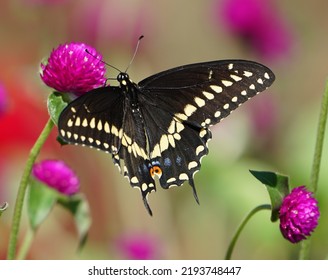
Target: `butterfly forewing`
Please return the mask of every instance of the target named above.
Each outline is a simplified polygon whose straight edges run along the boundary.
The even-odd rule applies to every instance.
[[[62,139],[69,143],[78,144],[93,147],[110,153],[114,153],[118,151],[121,142],[124,113],[124,100],[118,87],[106,87],[96,89],[85,94],[71,102],[63,111],[60,116],[58,123],[59,133]]]
[[[152,101],[154,105],[160,107],[168,112],[177,116],[184,121],[195,122],[202,125],[203,127],[215,124],[230,114],[235,109],[253,96],[269,87],[273,82],[275,77],[272,71],[268,68],[256,62],[240,60],[224,60],[222,61],[217,61],[193,64],[179,67],[159,73],[140,82],[139,85],[147,95],[147,99]]]
[[[223,60],[186,65],[171,69],[146,78],[137,85],[130,80],[126,73],[121,73],[118,79],[120,83],[119,87],[110,86],[97,89],[83,95],[72,102],[63,111],[58,121],[59,134],[66,142],[90,146],[111,153],[115,165],[119,167],[132,186],[140,189],[146,209],[151,214],[147,199],[149,193],[155,190],[155,183],[154,178],[157,176],[162,187],[166,189],[172,186],[181,186],[186,180],[192,186],[196,200],[198,200],[194,184],[194,174],[201,168],[201,158],[208,154],[208,142],[211,138],[210,126],[217,123],[246,101],[271,85],[275,78],[271,70],[264,66],[255,62],[239,60]]]

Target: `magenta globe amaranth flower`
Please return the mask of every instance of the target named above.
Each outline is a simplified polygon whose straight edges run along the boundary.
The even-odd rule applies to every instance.
[[[69,44],[60,45],[55,49],[51,53],[47,63],[45,64],[41,63],[41,71],[40,76],[44,83],[50,87],[60,92],[71,93],[78,95],[80,95],[93,89],[104,85],[106,81],[105,74],[106,71],[105,64],[101,61],[102,57],[95,49],[83,43],[67,43]],[[89,53],[86,52],[87,49]]]
[[[214,13],[215,18],[219,24],[223,26],[227,31],[243,40],[246,45],[252,48],[258,54],[266,59],[275,59],[289,53],[292,43],[292,41],[290,29],[284,17],[279,12],[275,5],[274,1],[252,0],[221,0],[215,2]]]
[[[296,243],[304,239],[311,234],[318,224],[318,220],[320,215],[316,199],[312,195],[312,193],[306,190],[305,186],[299,186],[301,187],[294,188],[291,193],[284,198],[280,210],[280,229],[284,237],[292,243]]]
[[[77,176],[71,168],[66,165],[63,161],[57,160],[43,160],[43,161],[34,165],[32,171],[33,176],[40,181],[52,188],[63,194],[68,195],[72,195],[78,192],[80,183]]]
[[[121,253],[123,257],[127,259],[142,260],[147,260],[154,259],[158,258],[159,250],[159,246],[157,241],[155,237],[148,234],[133,233],[135,234],[121,237],[117,242],[117,247]]]

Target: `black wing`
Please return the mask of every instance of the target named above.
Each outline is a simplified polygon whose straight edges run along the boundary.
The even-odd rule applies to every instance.
[[[249,99],[270,86],[273,82],[275,77],[271,70],[264,66],[255,62],[239,60],[225,60],[193,64],[175,68],[159,73],[144,80],[139,83],[141,93],[139,98],[146,125],[146,130],[149,141],[150,161],[159,165],[162,170],[160,181],[162,188],[168,188],[175,185],[180,185],[187,180],[194,190],[194,194],[197,199],[193,181],[194,174],[200,169],[202,157],[208,153],[207,143],[211,138],[210,126],[217,123],[227,116],[236,108]]]
[[[71,144],[78,144],[96,148],[112,154],[112,158],[114,163],[129,181],[132,187],[136,187],[140,189],[147,210],[151,213],[147,200],[148,194],[155,190],[155,183],[149,172],[151,168],[146,147],[147,145],[143,121],[139,112],[131,109],[129,104],[124,97],[120,88],[116,87],[103,87],[91,91],[72,101],[63,111],[60,116],[58,123],[59,134],[62,139]]]
[[[58,128],[60,137],[65,141],[69,143],[78,144],[93,147],[113,154],[117,153],[121,144],[122,133],[121,129],[123,125],[124,114],[125,110],[123,97],[119,88],[117,87],[103,87],[91,91],[81,96],[70,103],[68,105],[62,112],[58,121]]]

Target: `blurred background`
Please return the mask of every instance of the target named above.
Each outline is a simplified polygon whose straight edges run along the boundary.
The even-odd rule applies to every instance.
[[[47,141],[38,159],[62,159],[76,171],[81,181],[81,190],[89,201],[93,221],[85,248],[77,254],[78,238],[71,215],[57,206],[38,231],[28,256],[29,259],[223,259],[231,237],[248,211],[261,204],[270,202],[265,188],[249,173],[248,169],[276,171],[290,176],[291,186],[309,185],[309,181],[321,98],[328,73],[327,1],[321,0],[301,5],[299,1],[227,0],[180,1],[112,0],[2,0],[0,6],[1,69],[0,76],[0,204],[7,201],[10,206],[0,219],[0,259],[5,259],[15,199],[19,182],[29,151],[48,119],[46,100],[51,90],[42,84],[39,74],[40,62],[48,57],[52,49],[65,42],[83,42],[96,48],[108,62],[121,69],[126,68],[132,56],[138,36],[144,35],[138,53],[129,70],[130,77],[136,82],[159,71],[188,63],[231,58],[256,60],[270,67],[276,75],[276,81],[271,88],[243,106],[221,123],[212,128],[213,138],[209,145],[211,153],[202,160],[202,170],[194,177],[201,206],[195,202],[189,185],[165,190],[158,187],[157,192],[150,195],[149,200],[154,216],[150,217],[144,208],[139,191],[131,188],[127,180],[121,176],[107,154],[86,148],[73,146],[60,147],[56,140],[56,129]],[[232,257],[236,259],[296,259],[300,246],[285,241],[279,231],[279,223],[270,223],[270,211],[263,211],[252,218],[241,235]],[[318,195],[321,218],[312,240],[311,259],[326,259],[328,250],[328,222],[327,218],[328,184],[327,137],[324,150]],[[21,241],[28,226],[25,210],[20,237]],[[108,68],[106,76],[115,78],[118,73]]]

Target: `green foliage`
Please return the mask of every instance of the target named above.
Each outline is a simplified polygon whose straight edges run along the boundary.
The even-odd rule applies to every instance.
[[[28,199],[27,204],[29,221],[32,228],[34,232],[39,226],[46,218],[48,216],[56,201],[58,196],[56,192],[45,185],[41,182],[37,180],[32,177],[30,180],[30,185]]]
[[[57,92],[54,92],[50,94],[47,101],[47,105],[49,114],[53,122],[57,125],[58,123],[59,116],[60,114],[66,106],[67,106],[68,102],[62,94]]]
[[[91,217],[88,203],[85,197],[81,194],[77,194],[72,196],[67,196],[63,195],[56,191],[50,188],[46,185],[39,181],[31,177],[30,182],[30,187],[27,206],[28,208],[28,215],[31,227],[34,233],[42,223],[49,215],[53,207],[57,204],[63,207],[71,213],[72,213],[79,237],[79,248],[82,248],[85,243],[89,229],[91,225]]]
[[[65,208],[70,212],[72,213],[78,233],[79,237],[79,248],[82,248],[85,243],[87,239],[87,237],[88,231],[91,225],[91,217],[90,212],[89,205],[84,195],[80,194],[69,197],[61,197],[58,202],[61,205]]]
[[[284,197],[289,194],[290,190],[289,185],[289,179],[287,176],[272,172],[268,171],[258,171],[250,170],[251,174],[266,186],[268,192],[270,197],[272,209],[271,217],[271,221],[274,222],[279,219],[279,210],[282,203]]]

